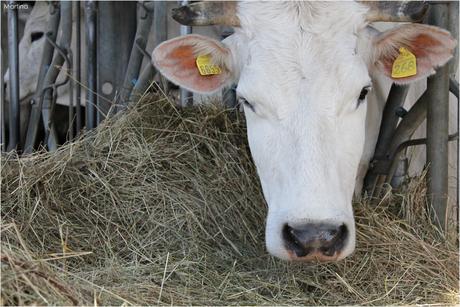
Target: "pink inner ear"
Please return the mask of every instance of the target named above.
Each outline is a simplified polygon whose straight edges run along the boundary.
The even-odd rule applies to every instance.
[[[413,76],[402,78],[394,78],[394,82],[405,83],[425,77],[434,73],[434,69],[445,64],[451,58],[453,50],[456,44],[454,40],[447,31],[435,27],[424,25],[409,25],[411,26],[401,27],[399,32],[394,32],[387,36],[382,43],[389,43],[397,47],[405,47],[416,56],[417,64],[417,74]],[[380,61],[384,73],[391,78],[392,65],[399,53],[392,53],[390,54],[382,54]],[[409,31],[408,35],[404,37],[405,31]]]
[[[201,76],[196,65],[196,58],[194,54],[194,45],[192,41],[190,44],[184,44],[184,42],[174,41],[170,42],[166,42],[158,47],[160,50],[154,52],[155,59],[154,60],[155,65],[159,68],[162,74],[173,82],[192,91],[204,93],[210,93],[215,91],[224,86],[227,80],[229,74],[224,68],[222,73],[218,75],[211,75]]]

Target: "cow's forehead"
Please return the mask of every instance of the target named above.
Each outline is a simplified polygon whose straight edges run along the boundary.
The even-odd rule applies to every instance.
[[[37,1],[34,6],[28,19],[27,20],[25,27],[25,32],[41,31],[45,31],[46,29],[49,17],[49,6],[46,2],[42,1]]]
[[[277,105],[277,112],[285,113],[289,110],[280,110],[276,100],[285,99],[282,108],[289,108],[289,100],[293,104],[297,103],[300,95],[321,97],[321,91],[326,92],[336,89],[348,89],[341,94],[342,100],[347,100],[347,95],[353,96],[358,89],[368,81],[368,74],[363,61],[356,49],[358,36],[366,24],[364,19],[365,9],[353,2],[291,2],[287,3],[271,2],[258,6],[253,3],[243,3],[240,8],[242,28],[235,33],[237,37],[236,41],[243,41],[236,51],[240,68],[240,89],[246,97],[267,104]],[[250,18],[251,14],[256,14],[254,18]]]

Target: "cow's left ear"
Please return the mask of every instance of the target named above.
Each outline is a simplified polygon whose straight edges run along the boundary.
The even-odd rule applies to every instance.
[[[372,58],[375,66],[382,72],[396,83],[401,84],[405,84],[426,77],[435,73],[435,68],[442,66],[452,57],[453,51],[456,45],[456,41],[449,32],[437,27],[419,24],[408,24],[379,34],[374,36],[372,44],[373,50]]]

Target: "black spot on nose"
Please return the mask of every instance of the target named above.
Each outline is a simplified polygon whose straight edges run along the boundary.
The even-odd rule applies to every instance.
[[[348,232],[347,228],[344,224],[340,225],[335,225],[320,223],[317,224],[313,223],[308,223],[310,224],[298,225],[292,227],[286,224],[283,229],[283,238],[287,249],[294,252],[297,257],[304,257],[312,253],[319,253],[325,256],[332,257],[343,249],[348,236]]]

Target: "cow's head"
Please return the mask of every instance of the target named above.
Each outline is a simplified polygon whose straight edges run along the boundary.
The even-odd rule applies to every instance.
[[[45,41],[45,35],[49,18],[49,6],[47,2],[37,1],[34,6],[25,24],[23,36],[19,43],[19,78],[20,88],[19,97],[22,104],[28,103],[27,97],[28,98],[35,93],[38,80],[40,65],[42,58]],[[4,75],[5,84],[9,87],[9,68]],[[7,101],[9,96],[9,91],[6,91]]]
[[[396,83],[405,83],[431,75],[436,67],[442,65],[450,59],[455,42],[448,32],[432,26],[408,24],[381,34],[369,27],[369,22],[378,19],[389,21],[406,21],[417,15],[420,6],[365,5],[353,2],[276,2],[258,3],[243,3],[196,4],[176,11],[176,17],[185,23],[196,25],[222,22],[235,26],[235,33],[222,42],[196,35],[190,35],[172,39],[158,46],[153,53],[153,63],[168,79],[194,92],[205,93],[215,92],[233,83],[238,83],[237,94],[244,105],[250,149],[255,162],[269,210],[266,227],[266,244],[269,252],[282,259],[327,261],[342,259],[355,249],[355,226],[351,203],[357,171],[365,141],[366,95],[372,88],[371,74],[378,72],[392,78],[392,66],[402,47],[416,56],[416,73],[410,76],[394,79]],[[221,73],[212,75],[201,75],[196,64],[196,57],[210,55],[211,64],[220,67]]]

